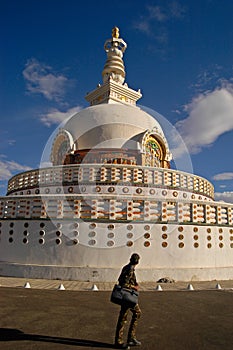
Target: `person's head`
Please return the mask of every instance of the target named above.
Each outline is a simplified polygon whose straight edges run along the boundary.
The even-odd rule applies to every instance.
[[[140,257],[137,253],[134,253],[131,255],[130,262],[132,265],[137,265],[139,262]]]

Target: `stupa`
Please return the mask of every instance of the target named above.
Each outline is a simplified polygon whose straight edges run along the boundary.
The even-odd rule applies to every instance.
[[[104,48],[107,54],[107,60],[102,73],[103,83],[85,96],[90,106],[73,115],[59,128],[52,142],[50,159],[52,163],[51,167],[37,169],[17,174],[10,179],[6,196],[0,198],[0,275],[5,276],[13,276],[33,278],[64,279],[86,281],[116,281],[122,266],[127,263],[131,254],[136,251],[141,257],[137,272],[139,281],[155,281],[164,277],[182,281],[198,280],[231,279],[233,275],[233,204],[214,201],[214,186],[206,179],[191,173],[175,170],[170,167],[172,157],[169,146],[161,126],[155,118],[136,105],[137,100],[142,96],[140,90],[136,91],[128,87],[125,81],[125,70],[123,58],[127,45],[119,36],[119,29],[115,27],[112,32],[112,37],[105,42]]]

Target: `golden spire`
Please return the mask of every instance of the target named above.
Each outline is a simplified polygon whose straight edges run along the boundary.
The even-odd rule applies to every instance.
[[[112,38],[117,38],[118,40],[119,36],[119,28],[115,26],[112,30]]]
[[[139,90],[137,91],[130,89],[126,83],[124,83],[126,74],[123,60],[123,56],[126,49],[127,45],[124,40],[120,37],[120,33],[119,28],[115,26],[112,30],[112,37],[106,40],[104,45],[104,49],[107,55],[107,59],[102,72],[103,85],[98,84],[97,88],[93,91],[87,94],[86,99],[92,105],[96,105],[102,103],[119,103],[124,104],[131,105],[135,106],[138,99],[142,96]]]
[[[107,60],[102,73],[103,81],[104,83],[110,79],[121,84],[125,83],[124,82],[125,76],[125,71],[123,59],[123,54],[127,47],[127,45],[124,41],[123,39],[119,38],[119,28],[115,26],[112,30],[112,38],[105,41],[104,48],[107,54]]]

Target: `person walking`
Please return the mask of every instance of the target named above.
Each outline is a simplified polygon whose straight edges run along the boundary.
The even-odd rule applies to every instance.
[[[120,311],[116,328],[115,339],[115,344],[116,348],[123,349],[128,349],[132,346],[138,346],[142,344],[136,338],[136,332],[137,322],[141,315],[141,311],[139,305],[137,304],[132,308],[130,308],[123,304]],[[118,280],[119,284],[122,288],[126,288],[138,290],[139,287],[136,279],[135,270],[136,265],[139,263],[140,256],[136,253],[131,256],[129,264],[123,267],[120,275]],[[124,327],[127,322],[127,318],[129,310],[131,311],[132,317],[128,332],[127,344],[124,344],[123,337]]]

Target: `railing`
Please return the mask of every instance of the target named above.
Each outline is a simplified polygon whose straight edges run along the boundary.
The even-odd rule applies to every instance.
[[[84,199],[80,196],[76,195],[56,196],[45,196],[41,198],[37,196],[19,197],[0,197],[0,219],[18,219],[22,218],[31,219],[47,219],[51,218],[62,219],[72,219],[93,220],[104,221],[102,220],[125,221],[131,221],[184,223],[216,225],[233,225],[233,205],[219,202],[202,202],[171,200],[162,199],[158,200],[143,199],[124,199],[104,197],[98,198],[89,197]]]
[[[143,186],[151,185],[158,186],[162,186],[181,189],[203,194],[213,199],[214,197],[214,186],[208,181],[201,177],[187,173],[175,170],[160,168],[154,168],[124,165],[92,165],[86,165],[74,165],[44,168],[30,171],[19,174],[11,178],[8,183],[8,195],[14,192],[37,187],[44,186],[68,185],[78,183],[100,183],[104,184],[113,183],[124,183],[139,184]]]

